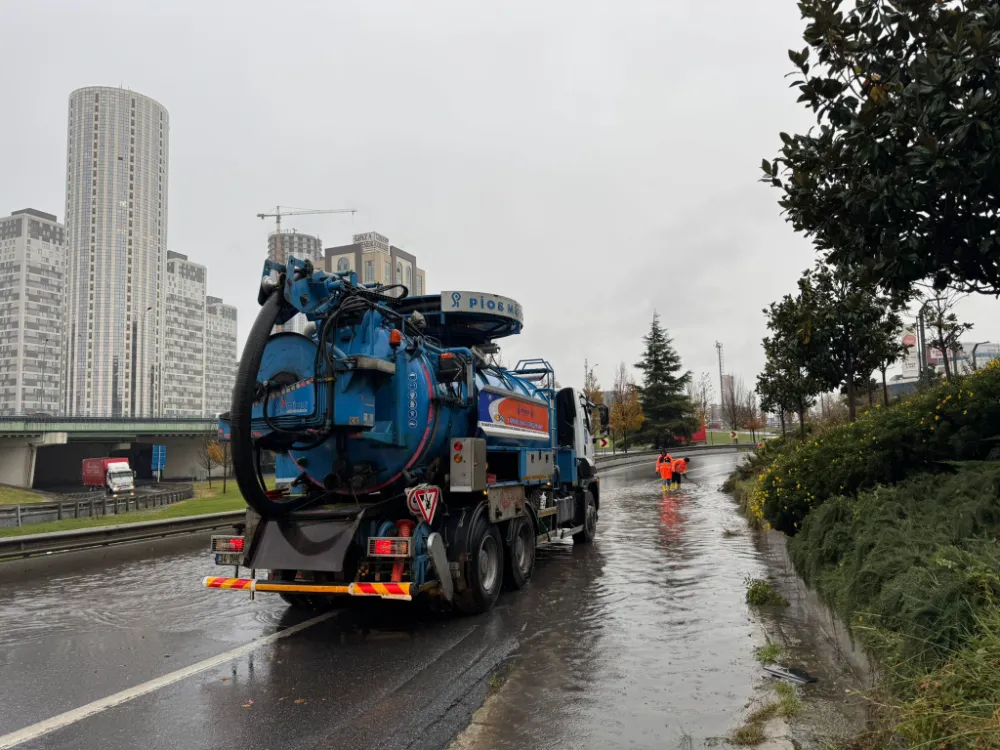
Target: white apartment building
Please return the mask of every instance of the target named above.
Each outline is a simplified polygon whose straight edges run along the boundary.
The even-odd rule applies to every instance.
[[[15,212],[0,221],[0,415],[18,415],[40,413],[57,414],[61,412],[60,374],[61,348],[64,344],[62,307],[65,275],[65,230],[54,215],[28,208]]]
[[[156,388],[162,401],[162,409],[159,415],[166,417],[201,418],[205,413],[206,360],[206,266],[189,261],[185,255],[168,250],[166,265],[165,294],[163,308],[163,356],[156,374]]]
[[[206,365],[205,384],[205,415],[212,417],[229,411],[231,403],[238,362],[237,353],[237,311],[234,305],[224,304],[221,298],[209,296],[206,299],[205,314],[206,341],[205,350]]]
[[[79,416],[123,416],[161,413],[161,389],[152,383],[162,354],[163,272],[166,261],[168,203],[169,120],[167,109],[152,99],[127,89],[108,87],[87,87],[72,92],[69,99],[66,210],[67,289],[65,330],[68,338],[63,365],[66,413]]]

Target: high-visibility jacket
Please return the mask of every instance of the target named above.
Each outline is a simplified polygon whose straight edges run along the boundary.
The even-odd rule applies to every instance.
[[[674,473],[686,474],[687,464],[688,463],[686,458],[678,458],[672,462],[672,469]]]
[[[656,469],[662,479],[666,480],[672,478],[673,466],[673,458],[668,454],[657,459]]]

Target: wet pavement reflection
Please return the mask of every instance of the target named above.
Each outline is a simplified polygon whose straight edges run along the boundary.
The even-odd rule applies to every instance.
[[[508,682],[498,694],[473,746],[487,748],[663,748],[714,745],[736,726],[760,672],[752,656],[751,638],[758,632],[743,601],[745,576],[762,572],[763,564],[749,536],[723,537],[723,529],[744,526],[730,498],[717,489],[734,463],[731,457],[705,457],[692,464],[690,479],[680,491],[663,492],[650,466],[609,475],[604,482],[598,537],[592,548],[542,550],[532,587],[506,606],[518,608],[527,619],[525,641]]]

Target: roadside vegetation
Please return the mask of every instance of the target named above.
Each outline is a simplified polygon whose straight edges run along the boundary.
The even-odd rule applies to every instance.
[[[41,494],[6,485],[0,485],[0,505],[13,505],[43,502],[49,499]]]
[[[732,744],[738,746],[755,746],[764,742],[768,738],[764,726],[771,720],[777,718],[791,719],[799,714],[802,709],[801,703],[796,688],[790,683],[779,681],[774,684],[775,699],[769,699],[762,702],[758,705],[748,714],[744,724],[733,732],[730,738]]]
[[[882,676],[876,698],[884,723],[865,747],[938,747],[953,750],[1000,748],[1000,497],[1000,395],[1000,365],[1000,360],[971,375],[952,379],[891,407],[871,409],[856,422],[827,429],[802,440],[790,437],[773,441],[745,461],[727,484],[755,525],[777,528],[789,535],[789,553],[798,572],[842,618],[878,665]],[[748,581],[748,601],[767,598],[759,582]]]
[[[788,603],[781,594],[776,591],[770,582],[765,580],[748,576],[744,582],[746,589],[746,602],[752,606],[788,606]]]
[[[209,496],[182,501],[154,510],[132,511],[116,515],[100,516],[93,518],[67,519],[59,521],[26,525],[21,527],[0,529],[0,537],[7,537],[108,526],[185,517],[245,509],[246,505],[239,493],[231,492],[225,497]]]
[[[124,524],[178,518],[244,509],[246,505],[238,489],[235,481],[231,479],[227,481],[226,493],[222,493],[222,484],[217,478],[210,489],[207,481],[194,482],[195,498],[178,502],[161,508],[100,516],[93,518],[67,519],[45,523],[31,524],[16,528],[0,528],[0,537],[8,537]],[[274,476],[266,476],[265,483],[270,487],[274,487]]]

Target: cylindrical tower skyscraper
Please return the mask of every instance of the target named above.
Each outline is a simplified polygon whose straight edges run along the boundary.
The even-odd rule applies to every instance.
[[[122,88],[88,87],[72,92],[69,102],[66,213],[66,349],[63,356],[66,413],[76,416],[152,416],[160,413],[159,368],[163,311],[162,277],[167,246],[169,117],[166,109],[151,98]]]

